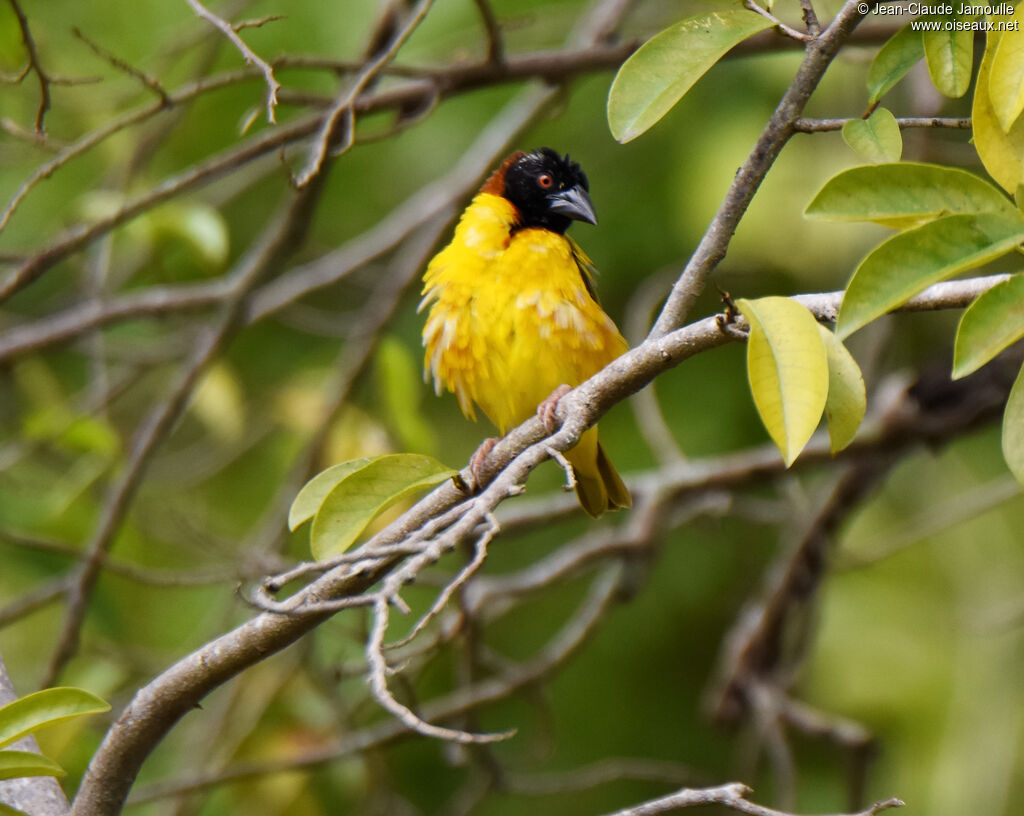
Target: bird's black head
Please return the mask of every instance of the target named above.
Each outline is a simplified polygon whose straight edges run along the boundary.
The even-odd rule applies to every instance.
[[[544,147],[529,153],[520,154],[510,163],[505,172],[504,196],[519,209],[522,227],[542,227],[563,234],[573,220],[580,220],[593,224],[597,223],[596,213],[588,194],[589,186],[587,178],[577,163],[571,161],[568,155],[561,157],[554,150]]]

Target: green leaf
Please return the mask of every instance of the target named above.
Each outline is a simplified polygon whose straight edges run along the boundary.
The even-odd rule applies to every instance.
[[[749,10],[731,9],[694,16],[671,26],[644,43],[620,68],[610,88],[607,110],[611,134],[620,142],[625,143],[637,137],[659,121],[722,56],[736,45],[751,36],[772,26],[770,21]]]
[[[38,729],[84,715],[104,712],[110,709],[110,705],[100,698],[82,689],[71,687],[57,687],[42,690],[18,699],[0,708],[0,748],[5,746]]]
[[[1015,30],[1003,31],[994,50],[989,74],[988,89],[989,101],[1004,133],[1008,133],[1024,111],[1024,4],[1018,4],[1010,19],[1017,24]]]
[[[969,87],[973,68],[973,50],[974,32],[970,30],[962,31],[940,31],[922,31],[922,38],[928,70],[936,89],[947,97],[958,98],[964,95]],[[935,18],[941,22],[960,20],[958,16],[949,15]]]
[[[1024,276],[1016,276],[994,286],[979,296],[964,312],[958,326],[955,344],[952,378],[958,379],[973,372],[1024,336]]]
[[[53,776],[57,777],[66,775],[64,769],[57,763],[39,754],[33,752],[9,750],[0,750],[0,780],[24,777],[43,776]]]
[[[0,802],[0,816],[29,816],[31,815],[15,808]]]
[[[787,467],[792,464],[815,430],[825,409],[829,386],[829,370],[826,352],[816,320],[807,309],[795,301],[784,297],[765,297],[753,301],[742,299],[736,305],[751,325],[747,353],[748,377],[757,410],[769,434],[782,454]]]
[[[379,457],[348,475],[329,492],[314,517],[311,534],[311,549],[316,560],[323,560],[342,553],[351,545],[374,518],[394,503],[415,492],[434,486],[455,475],[457,471],[446,466],[431,457],[413,454],[390,454]]]
[[[852,119],[846,122],[842,129],[842,135],[847,144],[864,159],[873,163],[886,163],[897,162],[900,158],[903,146],[901,132],[895,116],[886,108],[880,106],[866,119]]]
[[[912,30],[908,23],[885,43],[872,61],[867,78],[867,87],[870,97],[870,104],[875,104],[925,55],[921,32]]]
[[[1016,212],[1014,204],[997,188],[980,178],[963,170],[924,163],[901,162],[892,164],[861,166],[842,171],[827,182],[809,205],[805,213],[809,217],[840,222],[869,221],[886,226],[901,228],[953,213]]]
[[[305,522],[313,518],[320,508],[327,495],[342,481],[356,471],[366,466],[377,457],[353,459],[327,468],[304,485],[295,498],[290,508],[288,522],[289,529],[293,531]]]
[[[963,271],[979,266],[1014,250],[1024,239],[1024,218],[993,213],[963,214],[947,216],[895,235],[881,244],[864,259],[855,271],[845,293],[836,328],[836,334],[841,339],[904,302],[931,284]]]
[[[835,453],[846,447],[853,439],[866,413],[866,390],[861,370],[852,355],[832,332],[819,324],[819,329],[826,352],[828,362],[829,382],[825,413],[828,423],[831,451]]]
[[[1004,458],[1017,481],[1024,486],[1024,368],[1018,375],[1009,395],[1004,412],[1002,432],[1002,447]]]
[[[972,109],[973,144],[987,172],[1008,192],[1013,193],[1024,180],[1024,118],[1018,117],[1009,130],[1004,130],[991,96],[992,62],[1001,40],[1002,32],[989,32],[987,44],[977,77]]]

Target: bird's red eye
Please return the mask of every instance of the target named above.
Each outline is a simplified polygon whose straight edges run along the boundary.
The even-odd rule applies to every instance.
[[[541,187],[546,189],[552,187],[553,183],[553,178],[548,174],[544,174],[538,177],[538,183]]]

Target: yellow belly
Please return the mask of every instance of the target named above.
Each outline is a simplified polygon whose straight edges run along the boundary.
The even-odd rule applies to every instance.
[[[543,229],[524,229],[508,234],[516,213],[501,197],[480,193],[464,214],[451,244],[434,258],[425,274],[424,305],[432,304],[424,332],[427,370],[432,374],[438,394],[443,388],[454,392],[466,416],[474,416],[474,404],[504,433],[529,417],[559,384],[578,385],[628,348],[623,338],[589,293],[571,244],[565,237]]]

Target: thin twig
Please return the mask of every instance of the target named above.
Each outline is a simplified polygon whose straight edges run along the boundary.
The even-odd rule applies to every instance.
[[[447,606],[453,594],[461,588],[482,566],[486,558],[488,545],[500,529],[497,519],[491,514],[488,518],[488,528],[475,540],[473,557],[453,579],[447,583],[427,613],[423,615],[406,636],[384,646],[388,650],[402,647],[411,642]]]
[[[72,27],[72,34],[85,44],[95,54],[116,69],[138,80],[143,86],[157,95],[165,106],[171,105],[171,100],[167,92],[156,78],[136,68],[104,48],[89,38],[78,27]]]
[[[900,129],[923,128],[971,129],[972,121],[970,117],[904,117],[895,119]],[[793,127],[797,132],[808,133],[840,131],[846,123],[860,118],[805,118],[801,117],[794,122]]]
[[[236,32],[249,28],[260,28],[269,23],[286,19],[286,16],[281,14],[271,14],[262,17],[249,20],[240,21],[232,26]]]
[[[238,34],[234,26],[211,12],[198,0],[186,0],[197,15],[221,31],[224,35],[241,54],[246,64],[253,65],[257,67],[263,75],[267,88],[266,109],[268,122],[276,123],[276,107],[278,103],[277,95],[281,87],[274,74],[273,68],[253,51],[248,46]]]
[[[35,120],[35,131],[40,134],[44,133],[44,118],[51,105],[50,87],[51,79],[42,66],[26,15],[21,8],[18,0],[8,0],[11,7],[17,19],[28,60],[24,75],[30,70],[36,74],[40,90],[40,99]]]
[[[575,490],[577,483],[577,479],[573,465],[572,465],[563,453],[553,448],[547,450],[548,455],[555,461],[564,472],[566,480],[563,489],[567,492]]]
[[[366,646],[366,656],[369,668],[368,679],[370,689],[375,699],[410,730],[423,735],[463,744],[479,743],[484,744],[504,740],[514,735],[514,730],[496,733],[476,734],[435,725],[416,715],[411,709],[397,701],[388,689],[387,680],[388,666],[383,654],[383,639],[388,626],[390,599],[382,593],[377,593],[374,603],[374,624]]]
[[[487,62],[499,64],[504,61],[504,46],[502,32],[497,17],[489,0],[473,0],[484,26],[487,37]]]
[[[47,133],[26,129],[13,120],[7,117],[0,117],[0,129],[12,136],[40,148],[55,152],[65,148],[66,144],[50,137]]]
[[[396,34],[386,49],[374,56],[360,72],[348,90],[339,96],[332,107],[324,117],[318,134],[312,145],[310,156],[304,169],[295,179],[294,184],[300,188],[308,184],[314,176],[320,173],[329,154],[339,155],[347,151],[354,142],[356,101],[373,80],[394,57],[422,21],[433,4],[433,0],[421,0],[404,25]],[[342,129],[341,146],[337,145],[339,134],[339,125]]]
[[[731,783],[723,786],[711,788],[691,789],[685,788],[672,794],[632,807],[617,811],[609,816],[655,816],[678,809],[717,804],[749,816],[794,816],[782,811],[758,805],[749,801],[747,797],[753,790],[742,783]],[[877,803],[868,809],[848,816],[874,816],[888,809],[904,806],[904,802],[896,798]]]
[[[748,9],[756,13],[770,21],[779,32],[790,38],[799,42],[805,43],[814,38],[810,35],[800,32],[781,21],[772,14],[760,6],[753,0],[744,0],[743,5]]]

